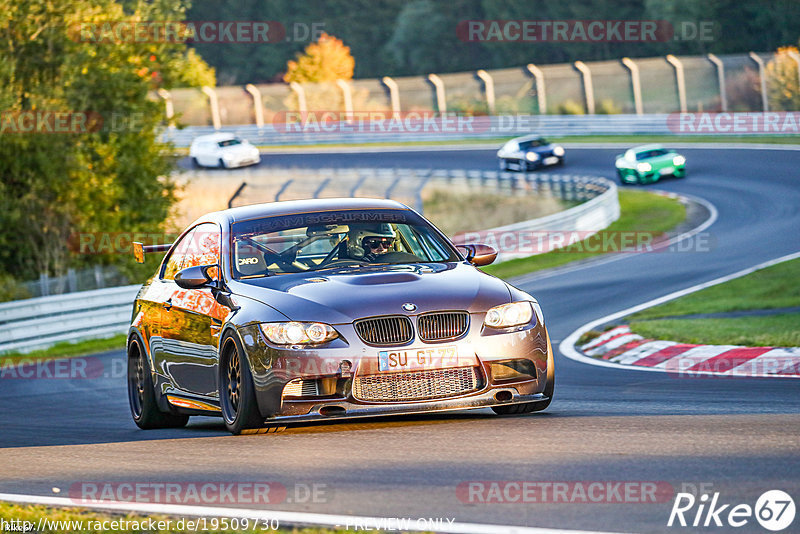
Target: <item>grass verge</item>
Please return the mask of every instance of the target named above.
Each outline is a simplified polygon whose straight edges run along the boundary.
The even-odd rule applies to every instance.
[[[570,246],[543,254],[511,260],[494,265],[487,266],[483,271],[502,278],[518,276],[539,270],[561,266],[575,261],[615,252],[619,247],[604,245],[603,240],[609,236],[615,237],[611,242],[619,245],[619,236],[629,235],[633,232],[647,232],[649,238],[655,239],[684,221],[686,217],[685,207],[676,199],[644,191],[621,190],[619,194],[620,210],[620,218],[602,232]],[[589,252],[598,249],[602,250],[598,252]],[[606,252],[602,252],[606,248],[611,248]]]
[[[743,277],[703,290],[637,313],[628,318],[632,331],[647,338],[670,340],[684,343],[703,344],[729,344],[751,346],[800,346],[800,314],[790,313],[762,316],[719,318],[680,318],[689,315],[786,308],[800,306],[800,288],[796,282],[800,277],[800,258],[762,269]]]
[[[75,342],[64,342],[58,343],[49,348],[26,353],[12,352],[0,355],[0,361],[7,363],[19,360],[23,360],[27,361],[34,360],[60,358],[73,357],[115,350],[124,350],[126,346],[127,334],[120,334],[108,338],[94,339]]]
[[[648,339],[660,339],[693,344],[765,346],[791,347],[800,345],[800,314],[783,314],[782,315],[727,318],[685,319],[664,319],[648,321],[634,321],[629,324],[632,331]]]
[[[220,518],[182,518],[163,516],[145,516],[130,514],[116,514],[90,511],[76,508],[58,508],[34,505],[20,505],[8,503],[0,503],[0,518],[4,523],[5,531],[24,532],[30,532],[63,533],[80,532],[84,534],[101,534],[111,532],[156,532],[165,534],[186,532],[221,533],[239,533],[244,531],[289,533],[296,534],[329,534],[354,532],[349,530],[322,528],[278,528],[274,530],[268,525],[258,525],[254,529],[252,519],[247,528],[231,528],[231,521]],[[42,518],[46,518],[48,523],[39,525]],[[195,528],[187,528],[191,520]],[[9,528],[18,525],[17,529]],[[240,527],[244,524],[239,522]]]
[[[746,310],[773,309],[800,306],[800,287],[797,283],[800,278],[800,258],[765,268],[740,278],[726,282],[637,313],[631,316],[631,320],[651,319],[703,313],[720,313]]]

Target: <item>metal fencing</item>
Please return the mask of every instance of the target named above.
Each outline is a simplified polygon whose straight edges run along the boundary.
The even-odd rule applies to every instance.
[[[568,202],[585,202],[611,190],[616,198],[616,189],[612,182],[602,177],[528,172],[522,173],[498,171],[455,169],[361,168],[328,168],[310,169],[270,167],[251,169],[228,202],[229,207],[276,201],[311,198],[356,197],[389,198],[395,199],[413,207],[420,212],[424,212],[422,193],[426,187],[461,185],[512,195],[527,194],[549,195]],[[210,173],[216,176],[220,173]]]
[[[59,276],[50,276],[46,274],[40,274],[39,279],[30,281],[25,281],[20,284],[24,292],[32,297],[37,297],[92,290],[119,286],[128,282],[127,277],[114,268],[95,265],[94,267],[80,270],[68,269],[65,275]]]
[[[696,111],[764,111],[777,108],[761,92],[768,77],[765,66],[775,59],[775,53],[750,54],[658,57],[543,65],[531,64],[515,68],[391,78],[353,80],[315,84],[271,84],[162,90],[157,97],[164,100],[167,120],[191,126],[210,126],[217,129],[233,125],[253,124],[260,127],[285,123],[287,112],[387,112],[396,114],[414,112],[455,113],[465,115],[639,114]]]

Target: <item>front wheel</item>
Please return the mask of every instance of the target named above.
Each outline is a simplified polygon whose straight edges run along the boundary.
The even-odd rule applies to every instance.
[[[219,397],[223,419],[227,429],[234,434],[240,434],[249,429],[255,429],[263,426],[264,419],[259,412],[252,377],[247,358],[237,339],[234,335],[229,335],[223,340],[219,371]]]
[[[189,415],[175,414],[162,412],[158,407],[154,391],[151,373],[147,356],[137,339],[132,339],[128,347],[128,367],[127,371],[128,383],[128,394],[130,410],[135,423],[142,429],[169,428],[177,428],[185,426],[189,419]]]

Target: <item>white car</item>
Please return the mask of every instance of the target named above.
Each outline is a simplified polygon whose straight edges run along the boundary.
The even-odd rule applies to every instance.
[[[191,145],[189,154],[195,166],[209,167],[230,168],[240,167],[248,165],[258,164],[261,160],[258,148],[248,142],[230,133],[217,133],[198,137],[194,139]]]

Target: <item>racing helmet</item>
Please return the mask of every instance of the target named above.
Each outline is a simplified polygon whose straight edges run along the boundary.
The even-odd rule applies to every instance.
[[[358,259],[363,258],[371,253],[371,248],[365,245],[364,240],[372,238],[390,238],[393,242],[396,237],[396,232],[389,223],[381,223],[370,225],[359,225],[349,231],[347,242],[347,252],[349,257]]]

